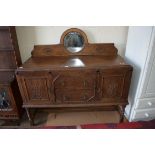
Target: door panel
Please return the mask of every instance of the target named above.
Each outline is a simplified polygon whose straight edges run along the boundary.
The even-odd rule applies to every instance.
[[[42,77],[38,78],[37,77],[35,78],[25,78],[24,80],[25,84],[28,94],[29,99],[32,100],[49,100],[48,85],[47,79],[45,78],[40,78]]]
[[[18,74],[17,77],[20,89],[24,102],[24,104],[33,104],[35,105],[40,104],[44,105],[45,104],[51,104],[51,102],[55,100],[53,100],[52,85],[52,76],[47,72],[21,72],[19,76]]]
[[[146,80],[146,87],[144,87],[144,93],[145,97],[155,97],[155,55],[154,58],[151,68],[150,66],[150,71],[148,75],[146,76],[148,76]]]
[[[106,77],[102,77],[102,97],[105,98],[121,98],[123,89],[123,85],[124,77],[122,76],[108,76]]]
[[[141,88],[139,92],[139,96],[137,97],[142,98],[146,98],[155,97],[155,38],[154,36],[155,34],[153,33],[150,46],[149,47],[147,51],[148,55],[146,60],[144,70],[143,68],[143,73],[141,83]]]
[[[100,94],[99,94],[102,99],[104,98],[118,99],[127,99],[128,95],[129,88],[131,77],[131,73],[132,73],[131,69],[125,68],[127,69],[114,69],[102,70],[100,74],[100,83],[99,81]]]
[[[5,117],[4,118],[8,117],[12,117],[13,116],[17,117],[17,109],[15,103],[15,102],[11,89],[10,85],[0,85],[0,116],[1,118]]]

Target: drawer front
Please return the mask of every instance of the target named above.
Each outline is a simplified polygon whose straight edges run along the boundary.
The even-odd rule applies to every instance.
[[[133,117],[133,120],[150,120],[154,118],[155,118],[155,109],[150,109],[148,110],[138,110],[140,111],[136,110],[134,111],[132,119]]]
[[[56,102],[59,103],[67,103],[74,104],[82,102],[89,102],[94,98],[95,94],[94,90],[64,90],[56,89]]]
[[[83,71],[68,71],[64,72],[60,72],[59,75],[59,76],[55,82],[55,88],[69,88],[73,89],[71,88],[78,89],[91,89],[95,87],[96,79],[96,75],[95,73],[90,71],[91,72]]]
[[[58,79],[55,83],[55,88],[68,88],[83,89],[90,89],[95,87],[95,80],[91,79],[91,78],[75,77],[65,77]]]
[[[146,99],[138,99],[137,103],[135,108],[138,109],[144,109],[155,108],[155,98],[150,98]]]

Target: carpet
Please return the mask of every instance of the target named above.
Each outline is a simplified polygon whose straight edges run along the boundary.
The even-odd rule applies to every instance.
[[[115,123],[119,122],[120,116],[118,112],[116,111],[95,111],[91,112],[71,112],[57,113],[55,118],[54,113],[50,113],[47,118],[46,124],[44,125],[49,126],[71,126],[85,124],[92,124],[109,123]]]
[[[86,124],[75,126],[77,125],[67,126],[44,126],[39,128],[44,129],[155,129],[155,120],[150,120],[152,121],[146,121],[132,122],[116,123],[106,123],[102,124],[104,123],[92,124]]]

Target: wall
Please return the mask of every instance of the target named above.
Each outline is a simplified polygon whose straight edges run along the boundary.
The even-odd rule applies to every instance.
[[[45,26],[23,27],[19,27],[17,26],[16,28],[18,41],[22,59],[23,62],[28,59],[31,55],[31,51],[32,51],[34,45],[41,44],[58,44],[60,40],[62,33],[67,29],[72,27],[56,26]],[[86,34],[90,43],[104,43],[113,42],[118,49],[118,53],[122,56],[124,56],[124,55],[126,44],[127,35],[128,31],[128,27],[122,26],[124,27],[118,26],[88,26],[83,27],[76,27],[82,29]]]

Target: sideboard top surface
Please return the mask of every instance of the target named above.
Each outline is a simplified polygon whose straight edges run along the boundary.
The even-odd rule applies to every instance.
[[[129,68],[129,65],[125,63],[125,62],[121,56],[117,55],[118,56],[67,56],[69,57],[64,56],[38,57],[32,57],[27,60],[22,66],[18,68],[18,70],[29,69],[35,70],[38,69],[38,70],[43,69],[58,69],[63,68],[61,69],[78,68],[96,68],[113,67],[123,67],[128,66]]]

